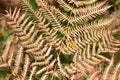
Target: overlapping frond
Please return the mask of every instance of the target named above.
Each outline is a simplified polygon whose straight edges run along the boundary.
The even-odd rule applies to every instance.
[[[23,48],[24,46],[25,51],[24,51],[27,55],[25,57],[27,56],[24,67],[23,69],[24,69],[22,74],[24,78],[22,79],[27,79],[25,78],[27,73],[26,74],[28,67],[29,64],[30,66],[29,58],[27,57],[31,57],[35,62],[33,62],[31,63],[31,67],[36,66],[38,71],[36,71],[36,75],[41,74],[45,72],[45,75],[47,70],[48,72],[53,68],[56,61],[56,59],[53,59],[54,55],[52,54],[51,53],[52,49],[53,51],[53,46],[51,46],[55,44],[58,45],[57,41],[59,41],[59,39],[57,39],[56,31],[55,31],[56,29],[49,30],[51,29],[48,26],[40,27],[40,31],[39,28],[36,29],[37,26],[41,26],[42,25],[38,25],[34,24],[34,21],[29,21],[30,17],[27,17],[26,14],[28,13],[25,13],[20,16],[20,9],[18,9],[16,8],[13,13],[15,14],[11,14],[11,11],[6,12],[8,13],[6,17],[11,20],[7,22],[9,23],[7,24],[11,25],[10,27],[15,34],[19,39],[20,40],[20,44]],[[20,66],[21,61],[20,60],[22,56],[23,55],[25,55],[19,53],[18,56],[16,55],[15,65],[14,65],[15,67],[13,71],[13,74],[19,75],[18,70]],[[46,25],[44,22],[40,22],[42,23]],[[30,79],[32,79],[32,76],[30,76]],[[41,67],[40,71],[39,68],[39,67]],[[48,73],[47,75],[49,75]]]
[[[47,1],[45,0],[36,0],[37,5],[39,6],[39,10],[34,10],[31,5],[29,1],[30,0],[22,0],[22,11],[21,9],[16,7],[13,12],[11,10],[7,11],[6,19],[7,17],[8,22],[7,22],[10,27],[10,28],[14,35],[11,36],[8,39],[6,47],[2,57],[0,57],[0,62],[4,63],[0,64],[0,68],[7,67],[11,68],[10,69],[12,74],[10,76],[11,79],[34,80],[48,80],[52,80],[56,77],[59,80],[63,77],[69,80],[103,80],[101,79],[108,80],[115,80],[119,79],[120,71],[119,73],[120,65],[119,61],[115,62],[115,58],[114,56],[116,52],[120,51],[120,41],[114,38],[112,33],[116,32],[110,28],[110,24],[114,21],[114,18],[106,19],[99,19],[98,17],[106,12],[111,6],[108,6],[104,4],[108,1],[102,1],[97,3],[97,0],[84,0],[86,1],[72,0],[67,1],[65,0],[57,0],[58,6],[53,5],[49,5]],[[62,62],[60,54],[68,55],[68,54],[72,56],[72,59],[70,63],[65,62],[67,63]],[[105,64],[105,68],[103,70],[103,64]],[[14,41],[14,36],[15,36],[16,41]],[[18,47],[19,51],[16,51]]]

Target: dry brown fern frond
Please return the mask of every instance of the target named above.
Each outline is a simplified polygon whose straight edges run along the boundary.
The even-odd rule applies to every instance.
[[[0,0],[0,13],[4,14],[5,14],[5,10],[8,10],[10,6],[11,7],[15,7],[16,5],[16,4],[15,0]],[[1,17],[1,14],[0,15]]]
[[[10,27],[10,28],[14,35],[14,36],[12,35],[12,39],[10,38],[11,41],[8,41],[9,44],[6,45],[5,51],[2,56],[1,58],[1,62],[4,62],[6,66],[4,67],[9,67],[11,71],[10,79],[35,80],[54,80],[55,77],[59,80],[63,77],[66,79],[71,80],[103,80],[101,79],[108,80],[114,80],[119,79],[120,72],[119,71],[120,67],[119,60],[115,62],[115,57],[113,56],[117,54],[116,52],[120,51],[120,41],[114,38],[113,36],[114,30],[110,28],[110,24],[114,21],[114,18],[104,19],[105,18],[99,19],[98,17],[104,14],[110,7],[110,6],[105,5],[106,1],[107,0],[103,1],[97,3],[97,0],[87,1],[82,1],[68,0],[70,1],[62,0],[58,0],[56,1],[58,5],[59,6],[51,5],[45,0],[36,0],[37,5],[38,3],[39,8],[38,10],[34,10],[31,5],[29,1],[30,0],[22,0],[22,2],[21,6],[23,6],[22,9],[16,7],[12,13],[11,9],[8,11],[6,11],[7,13],[6,17],[8,21],[7,22]],[[61,58],[63,53],[65,56],[70,55],[72,56],[72,59],[70,63],[66,62],[66,63],[62,62]],[[16,43],[14,40],[12,45],[12,41],[15,35],[16,39]],[[110,70],[115,71],[113,74]],[[11,54],[8,53],[10,49]],[[10,55],[10,57],[6,57],[9,56]],[[108,77],[111,76],[110,78]]]

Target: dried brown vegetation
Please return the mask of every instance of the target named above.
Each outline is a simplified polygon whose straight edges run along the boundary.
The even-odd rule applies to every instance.
[[[0,0],[0,13],[5,13],[5,10],[7,10],[11,7],[15,7],[16,5],[15,0]]]
[[[71,80],[120,80],[120,60],[118,59],[116,60],[118,53],[116,52],[120,51],[120,41],[116,39],[113,35],[116,31],[116,29],[111,28],[111,23],[114,21],[115,17],[109,18],[108,19],[104,18],[105,12],[112,6],[106,5],[107,1],[108,0],[104,0],[97,3],[97,0],[80,1],[76,0],[56,0],[56,2],[59,6],[50,5],[53,4],[44,0],[36,0],[37,5],[39,6],[39,10],[34,10],[28,0],[22,0],[22,9],[15,7],[14,11],[8,10],[5,17],[10,28],[13,33],[11,35],[8,39],[6,43],[6,47],[0,59],[1,64],[0,65],[0,69],[6,68],[10,68],[10,72],[6,78],[7,80],[11,80],[15,79],[20,80],[53,80],[55,79],[62,80],[66,79]],[[68,56],[72,56],[72,60],[68,63],[61,60],[62,55]]]

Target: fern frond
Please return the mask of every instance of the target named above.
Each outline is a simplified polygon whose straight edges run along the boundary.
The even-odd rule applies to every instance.
[[[32,80],[32,78],[35,73],[37,67],[35,65],[33,68],[32,66],[30,77],[29,75],[29,80]]]
[[[17,55],[15,62],[15,67],[13,71],[13,75],[15,75],[20,72],[17,71],[19,71],[20,67],[21,62],[20,64],[23,54],[23,48],[21,47],[18,54]]]
[[[97,0],[94,0],[82,1],[70,0],[69,1],[69,3],[73,3],[78,7],[85,5],[87,5],[95,3]]]
[[[6,61],[8,56],[10,47],[12,43],[14,36],[12,34],[7,40],[6,47],[3,53],[2,57],[3,61]]]
[[[70,22],[77,24],[80,24],[86,21],[91,20],[94,18],[98,17],[97,16],[102,14],[106,12],[111,6],[107,6],[101,9],[96,10],[96,11],[84,14],[83,14],[79,16],[74,16],[70,18]]]
[[[63,43],[61,43],[61,48],[60,46],[61,51],[65,51],[62,49],[66,48],[64,49],[67,51],[69,52],[64,52],[65,53],[71,53],[76,52],[76,49],[77,51],[80,47],[80,49],[84,49],[85,48],[87,44],[91,44],[95,42],[98,42],[100,38],[103,38],[103,35],[105,30],[105,26],[109,25],[113,20],[112,18],[110,21],[110,22],[107,20],[101,20],[97,22],[97,25],[96,22],[94,22],[90,24],[85,25],[82,27],[78,27],[71,29],[68,31],[67,30],[65,34],[67,34],[66,37],[67,37],[65,42]],[[95,33],[97,34],[92,34]],[[74,49],[75,47],[75,51]]]
[[[0,63],[3,63],[1,64],[0,64],[0,68],[3,68],[8,67],[13,65],[11,65],[12,63],[14,54],[15,54],[16,49],[18,45],[18,37],[17,39],[16,37],[14,42],[14,38],[13,33],[11,36],[10,34],[10,38],[9,36],[7,40],[9,42],[6,44],[6,48],[5,48],[4,52],[1,57],[1,62]]]
[[[112,58],[109,64],[109,65],[103,74],[103,79],[106,80],[107,80],[107,79],[110,69],[112,66],[114,62],[114,56],[112,56]]]
[[[99,77],[98,76],[100,73],[100,71],[97,71],[93,73],[88,80],[94,80],[95,77]]]
[[[60,4],[61,8],[62,6],[64,10],[68,11],[72,11],[72,7],[69,5],[63,0],[58,0],[56,1]]]
[[[111,78],[111,80],[116,80],[119,74],[120,67],[120,63],[119,62],[116,66],[116,69],[115,67],[114,72]],[[119,79],[119,78],[118,77],[118,79]]]
[[[30,59],[28,55],[25,55],[25,61],[24,65],[25,63],[24,68],[22,75],[23,73],[23,78],[21,79],[25,80],[26,78],[27,73],[29,68],[30,63]]]
[[[50,23],[52,21],[51,25],[55,27],[56,27],[56,26],[60,28],[61,26],[57,20],[56,19],[56,18],[50,10],[48,6],[46,5],[48,5],[46,1],[42,0],[43,1],[36,0],[36,1],[38,4],[39,5],[42,7],[40,10],[43,14],[44,17],[45,15],[46,20],[47,18]]]
[[[38,23],[39,23],[38,28],[41,28],[41,26],[45,26],[44,23],[45,23],[45,19],[42,17],[42,13],[36,10],[37,11],[35,11],[28,0],[22,0],[22,4],[21,2],[23,9],[24,10],[27,12],[30,12],[30,15],[34,16],[35,20],[34,22],[37,24]],[[44,20],[44,21],[43,22],[43,20]],[[47,24],[46,23],[46,25],[47,25]]]
[[[74,14],[77,15],[90,13],[96,11],[100,9],[102,9],[102,8],[105,4],[107,0],[103,1],[101,1],[101,2],[90,5],[80,8],[74,8],[73,11]]]
[[[10,71],[13,74],[9,75],[9,79],[26,80],[39,80],[37,79],[44,80],[53,80],[55,76],[55,78],[61,79],[61,77],[63,77],[69,80],[101,80],[103,79],[108,80],[112,80],[119,79],[119,69],[120,67],[118,61],[114,61],[115,59],[114,54],[120,50],[119,45],[120,47],[120,41],[114,38],[113,35],[116,31],[110,28],[110,24],[114,21],[114,18],[107,19],[101,18],[103,19],[98,19],[98,17],[104,14],[111,6],[109,6],[105,5],[106,1],[107,0],[103,1],[97,3],[97,0],[91,0],[93,1],[87,0],[82,1],[70,0],[69,1],[63,0],[58,0],[55,2],[59,5],[57,6],[53,5],[49,5],[47,1],[45,0],[36,0],[37,6],[38,4],[39,9],[35,10],[34,10],[29,1],[30,0],[22,0],[22,9],[16,7],[12,13],[11,9],[8,11],[6,11],[7,13],[6,17],[8,21],[7,22],[11,30],[14,35],[13,35],[8,38],[5,50],[1,58],[0,59],[1,65],[0,63],[0,68],[9,67]],[[68,56],[72,57],[70,62],[63,62],[62,59],[62,55]],[[111,72],[114,71],[113,73]]]
[[[17,37],[16,36],[16,41],[14,43],[13,42],[9,51],[9,55],[8,60],[9,58],[8,62],[8,65],[11,66],[13,59],[14,55],[18,45],[18,41],[19,41]]]

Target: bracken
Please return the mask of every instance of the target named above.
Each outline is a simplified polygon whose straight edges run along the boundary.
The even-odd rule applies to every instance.
[[[115,18],[105,19],[104,14],[111,6],[106,5],[107,0],[102,1],[92,0],[56,0],[57,5],[53,5],[49,4],[46,0],[36,0],[37,5],[39,6],[39,10],[33,10],[32,6],[28,0],[22,0],[21,7],[22,5],[22,9],[16,7],[13,11],[9,10],[5,16],[11,31],[13,32],[7,41],[5,50],[4,50],[3,54],[0,58],[0,68],[4,68],[8,67],[12,73],[7,75],[6,79],[11,80],[15,79],[20,80],[56,80],[65,80],[63,79],[70,80],[120,80],[120,65],[119,58],[117,62],[115,58],[117,53],[120,49],[120,41],[114,38],[113,33],[117,30],[109,28],[111,24]],[[69,63],[65,63],[61,61],[62,55],[60,54],[64,54],[66,56],[71,55],[73,60]]]

